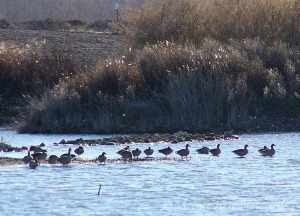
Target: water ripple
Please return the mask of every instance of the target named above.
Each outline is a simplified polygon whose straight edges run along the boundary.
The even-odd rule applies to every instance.
[[[81,164],[74,164],[64,167],[60,165],[43,165],[32,171],[26,166],[0,167],[0,186],[1,196],[0,205],[1,215],[36,215],[40,214],[49,215],[140,215],[272,215],[298,215],[300,211],[299,207],[300,195],[298,182],[300,157],[295,149],[300,141],[300,133],[288,133],[284,134],[265,134],[243,135],[240,140],[231,141],[227,140],[221,141],[195,142],[191,143],[191,158],[187,160],[155,161],[148,161],[132,163],[113,163],[101,165],[95,163]],[[96,158],[102,151],[106,151],[111,158],[118,158],[116,152],[120,146],[96,146],[87,148],[82,158],[89,159]],[[68,146],[50,146],[53,140],[59,141],[61,137],[48,135],[33,135],[34,143],[44,142],[49,151],[58,154],[67,151]],[[218,157],[197,154],[196,149],[204,146],[215,147],[217,143],[221,143],[222,155]],[[276,142],[276,156],[272,158],[266,157],[261,157],[257,151],[260,146],[269,145]],[[14,143],[21,145],[31,137],[13,133],[9,131],[2,131],[0,136],[8,139],[12,135]],[[244,158],[237,158],[231,151],[250,142],[249,154]],[[150,146],[155,149],[154,157],[164,157],[156,151],[169,144],[159,144]],[[24,153],[0,153],[0,156],[7,156],[23,157]],[[185,143],[171,144],[174,149],[181,149]],[[148,144],[142,144],[138,147],[142,149],[148,148]],[[98,191],[101,183],[101,196],[98,196]]]

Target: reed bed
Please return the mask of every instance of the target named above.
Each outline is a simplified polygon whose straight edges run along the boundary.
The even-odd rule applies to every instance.
[[[4,49],[12,62],[0,65],[9,76],[20,74],[15,83],[20,85],[19,89],[1,87],[2,93],[6,89],[24,94],[30,88],[30,93],[25,96],[27,106],[14,121],[19,132],[39,132],[60,133],[65,132],[114,133],[172,132],[180,130],[192,131],[221,130],[232,129],[253,124],[268,117],[297,117],[300,112],[300,93],[299,8],[300,2],[295,0],[281,1],[267,1],[225,0],[203,1],[167,0],[150,2],[140,11],[128,11],[126,21],[118,27],[132,38],[133,48],[120,59],[109,59],[100,62],[89,69],[83,70],[73,65],[71,59],[66,56],[55,57],[55,53],[39,49],[33,52],[36,48],[31,48],[30,61],[20,60],[18,49]],[[37,94],[32,94],[41,83],[48,86]],[[28,73],[34,73],[33,79],[28,79]],[[1,84],[7,82],[0,79]],[[19,61],[22,66],[16,66]]]
[[[233,40],[229,43],[225,44],[213,39],[206,39],[197,48],[193,45],[180,45],[173,43],[162,43],[146,46],[142,49],[134,51],[128,59],[125,55],[122,59],[112,61],[108,60],[87,71],[79,73],[71,78],[61,80],[55,87],[48,90],[38,97],[27,97],[29,103],[28,112],[18,124],[19,131],[42,132],[72,132],[127,133],[152,131],[205,130],[218,127],[227,128],[250,124],[256,118],[279,115],[294,116],[299,113],[299,93],[300,89],[299,68],[299,52],[287,44],[274,42],[272,47],[257,39]],[[280,56],[280,61],[273,61],[274,56]]]

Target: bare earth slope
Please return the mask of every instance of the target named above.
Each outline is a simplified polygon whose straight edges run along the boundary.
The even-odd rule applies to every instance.
[[[122,56],[129,47],[126,37],[118,34],[105,34],[89,32],[80,32],[58,31],[34,30],[22,30],[0,29],[0,42],[12,42],[18,45],[24,45],[32,40],[45,41],[46,48],[58,47],[66,51],[71,49],[77,61],[80,62],[81,66],[90,66],[95,64],[98,60],[102,60],[110,58],[118,58]]]

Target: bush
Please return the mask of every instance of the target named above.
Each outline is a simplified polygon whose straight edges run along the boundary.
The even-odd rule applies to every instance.
[[[3,43],[0,46],[0,69],[1,73],[0,80],[0,95],[4,95],[6,97],[20,96],[23,94],[35,94],[38,89],[50,88],[59,82],[59,79],[65,76],[72,76],[76,71],[76,66],[73,60],[71,53],[65,54],[60,50],[56,48],[49,51],[44,51],[42,42],[32,41],[31,43],[27,44],[23,47],[19,47],[13,44]]]
[[[248,38],[259,38],[269,42],[282,41],[292,44],[299,45],[300,25],[300,16],[299,18],[300,2],[297,0],[273,0],[269,1],[261,0],[254,1],[242,0],[219,0],[207,1],[185,0],[151,0],[146,3],[142,11],[129,11],[127,14],[127,21],[126,32],[136,44],[151,44],[166,40],[183,44],[188,41],[199,45],[203,39],[209,37],[223,42],[227,42],[231,39],[236,39],[240,40]]]
[[[148,46],[129,55],[120,60],[103,62],[92,69],[76,75],[72,78],[61,79],[58,85],[38,97],[28,97],[29,105],[26,112],[18,122],[19,131],[64,132],[135,133],[148,131],[204,130],[223,127],[227,128],[247,124],[255,117],[260,117],[277,115],[298,115],[300,102],[299,61],[299,51],[293,49],[278,42],[269,45],[257,39],[233,40],[226,44],[213,39],[205,39],[197,48],[192,45],[180,45],[172,43],[160,43],[156,45]],[[278,62],[285,62],[282,69],[281,64],[269,64],[269,57],[275,52],[279,58]]]

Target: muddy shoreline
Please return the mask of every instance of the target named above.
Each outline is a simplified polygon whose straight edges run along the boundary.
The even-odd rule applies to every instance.
[[[68,165],[72,166],[72,165],[93,164],[97,164],[102,165],[116,163],[131,163],[152,162],[169,162],[181,160],[204,160],[203,158],[199,157],[191,158],[193,157],[188,157],[187,159],[183,159],[179,157],[167,157],[169,158],[163,157],[159,158],[147,157],[149,158],[144,158],[134,159],[129,161],[125,161],[122,159],[109,159],[104,163],[100,163],[95,159],[81,159],[77,158],[72,160],[72,162]],[[28,167],[28,164],[25,164],[22,160],[22,158],[21,158],[0,157],[0,167],[15,166],[21,166]],[[50,164],[46,161],[42,161],[41,163],[40,161],[40,166],[62,166],[62,165],[58,163],[54,164]]]

